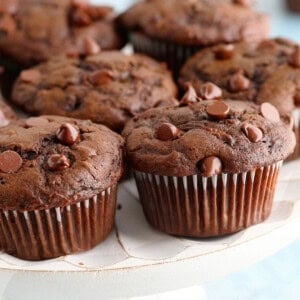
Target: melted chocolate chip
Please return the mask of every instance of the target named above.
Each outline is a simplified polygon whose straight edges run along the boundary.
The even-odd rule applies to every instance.
[[[102,70],[94,72],[90,75],[89,76],[89,81],[95,86],[99,86],[108,84],[111,80],[113,78],[112,73],[111,71],[107,70]]]
[[[183,106],[193,103],[195,103],[199,101],[200,100],[198,96],[197,95],[196,91],[191,83],[187,83],[186,86],[186,91],[180,102],[180,105]]]
[[[64,123],[57,132],[56,134],[57,138],[62,144],[67,145],[72,145],[79,141],[80,137],[79,131],[72,125],[68,123]]]
[[[41,78],[41,73],[37,70],[32,69],[30,70],[25,70],[21,72],[20,77],[20,78],[23,82],[37,84],[40,82]]]
[[[201,161],[200,162],[200,168],[201,172],[204,177],[209,177],[220,174],[222,171],[222,164],[221,160],[217,157],[213,156],[205,158]]]
[[[156,132],[156,135],[159,140],[166,141],[172,140],[178,138],[180,134],[180,130],[174,125],[169,123],[162,123],[158,128]]]
[[[98,44],[94,39],[87,37],[86,37],[84,41],[84,51],[85,55],[93,55],[98,54],[101,50],[100,46]]]
[[[300,46],[297,46],[295,50],[292,54],[290,59],[290,63],[293,67],[298,68],[300,68]]]
[[[47,161],[47,166],[50,171],[61,171],[65,169],[70,167],[70,162],[68,158],[65,155],[61,154],[54,154],[50,156],[49,157]]]
[[[233,92],[238,92],[243,91],[249,89],[250,85],[250,80],[243,74],[244,73],[240,71],[236,73],[229,79],[229,89]]]
[[[5,173],[15,173],[21,168],[23,161],[21,157],[17,152],[9,150],[6,151],[1,153],[0,156],[0,171],[4,172]]]
[[[268,120],[274,123],[276,123],[280,121],[280,116],[278,110],[272,104],[265,102],[260,107],[260,112],[263,117]]]
[[[230,108],[225,102],[221,101],[216,101],[216,102],[207,106],[206,109],[207,114],[211,117],[218,120],[222,120],[227,118],[229,114],[230,110]]]
[[[217,59],[224,60],[231,59],[233,57],[234,51],[234,45],[230,44],[226,44],[228,45],[221,45],[215,48],[214,50],[215,56]]]
[[[242,130],[247,137],[252,143],[256,143],[260,141],[263,137],[263,134],[261,130],[257,127],[253,125],[248,123],[244,123],[243,125],[242,123]]]
[[[222,97],[222,90],[216,85],[210,82],[207,82],[201,86],[200,92],[200,96],[205,100],[210,100],[217,99]]]

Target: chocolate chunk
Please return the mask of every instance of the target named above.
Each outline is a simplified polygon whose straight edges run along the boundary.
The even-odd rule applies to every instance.
[[[216,101],[216,102],[206,107],[207,114],[211,117],[215,119],[220,120],[226,119],[229,114],[230,110],[230,108],[225,102],[221,101]]]
[[[242,130],[247,137],[251,142],[256,143],[260,141],[263,137],[263,134],[261,130],[257,127],[253,125],[248,123],[244,123],[243,125],[242,123]]]
[[[290,59],[290,63],[293,67],[298,68],[300,68],[300,46],[297,46],[295,50],[292,54]]]
[[[0,127],[4,127],[8,125],[10,123],[9,121],[5,116],[2,110],[0,108]]]
[[[32,69],[28,70],[21,71],[20,78],[23,82],[37,84],[41,81],[41,73],[37,70]]]
[[[276,107],[269,103],[265,102],[260,107],[260,112],[263,117],[268,120],[272,122],[276,123],[280,121],[280,116],[278,111],[276,108]]]
[[[243,91],[249,89],[250,85],[250,80],[246,77],[245,76],[242,71],[240,71],[236,73],[229,79],[229,89],[233,92],[238,92]]]
[[[226,44],[228,45],[221,45],[214,49],[215,56],[217,59],[224,60],[231,59],[233,57],[234,51],[234,45],[230,44]]]
[[[295,106],[298,106],[296,107],[300,106],[300,90],[297,90],[294,96],[294,102]]]
[[[111,80],[113,78],[112,73],[111,71],[107,70],[100,70],[95,72],[90,75],[89,76],[89,81],[95,86],[99,86],[108,84]]]
[[[9,150],[6,151],[1,153],[0,156],[0,171],[4,172],[5,173],[14,173],[18,171],[21,168],[23,161],[21,157],[17,152]]]
[[[222,164],[221,160],[217,157],[213,156],[203,159],[200,163],[200,166],[201,172],[204,177],[209,177],[220,174],[222,171]]]
[[[26,127],[30,128],[31,127],[39,127],[48,126],[46,125],[50,122],[45,118],[41,117],[30,117],[32,118],[28,118],[25,122]]]
[[[200,100],[196,93],[195,89],[191,83],[187,83],[186,86],[186,91],[184,95],[180,101],[180,106],[184,106],[193,103],[198,102]]]
[[[201,86],[200,92],[200,96],[204,99],[206,100],[210,100],[217,99],[222,97],[222,90],[216,85],[210,82],[207,82]]]
[[[68,158],[65,155],[61,154],[54,154],[50,156],[49,157],[47,161],[47,166],[50,171],[60,171],[70,167],[70,162]]]
[[[167,123],[162,123],[158,128],[156,132],[156,135],[158,139],[163,141],[167,141],[175,139],[179,137],[181,131],[175,126],[173,124]]]
[[[94,39],[87,37],[86,37],[84,41],[84,51],[85,55],[93,55],[98,54],[101,50],[100,46],[98,44]]]
[[[57,138],[62,144],[67,145],[72,145],[79,141],[80,135],[78,130],[72,125],[68,123],[64,123],[57,132],[56,134]]]

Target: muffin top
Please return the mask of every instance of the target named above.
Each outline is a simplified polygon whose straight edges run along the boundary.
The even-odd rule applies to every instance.
[[[177,89],[168,70],[162,65],[149,58],[139,55],[133,55],[129,56],[117,51],[107,51],[84,58],[75,58],[57,57],[32,69],[23,71],[15,85],[12,97],[14,102],[28,112],[35,115],[47,114],[59,115],[84,119],[90,119],[94,122],[104,124],[116,131],[121,131],[126,121],[136,114],[157,106],[177,104],[176,98]]]
[[[280,120],[279,114],[275,107],[268,103],[264,103],[259,106],[251,102],[226,100],[209,100],[187,104],[188,101],[192,102],[196,100],[192,92],[188,92],[181,102],[184,106],[152,109],[129,121],[123,132],[126,139],[127,156],[132,167],[138,171],[167,176],[186,176],[198,174],[208,177],[221,173],[239,173],[249,171],[258,167],[268,166],[284,159],[293,152],[295,145],[295,136],[290,127]]]
[[[212,45],[218,43],[223,43],[266,38],[269,31],[269,23],[268,18],[264,15],[256,13],[251,7],[250,0],[164,0],[143,0],[134,5],[118,18],[118,22],[130,31],[139,31],[146,34],[150,37],[186,45]]]
[[[300,106],[300,46],[290,41],[278,38],[257,43],[241,43],[234,45],[221,45],[205,49],[199,52],[193,57],[189,59],[181,71],[179,81],[182,87],[187,82],[191,82],[200,96],[202,87],[205,82],[211,82],[217,84],[223,91],[223,96],[227,98],[253,101],[259,104],[266,102],[270,102],[278,109],[281,114],[286,114],[291,112],[295,107]]]
[[[12,120],[16,120],[17,118],[17,116],[10,106],[2,99],[1,94],[0,95],[0,127],[3,127],[8,125]]]
[[[0,51],[5,58],[9,58],[22,66],[30,66],[48,59],[54,55],[63,54],[67,53],[68,55],[89,54],[96,48],[109,49],[114,49],[119,48],[124,44],[114,28],[112,7],[89,5],[87,1],[81,0],[2,0],[0,4]]]
[[[95,124],[89,121],[82,121],[68,118],[52,116],[45,116],[20,120],[0,129],[0,208],[7,210],[24,210],[45,209],[72,204],[78,201],[84,200],[94,196],[115,184],[121,176],[123,171],[123,139],[119,136],[104,126]]]

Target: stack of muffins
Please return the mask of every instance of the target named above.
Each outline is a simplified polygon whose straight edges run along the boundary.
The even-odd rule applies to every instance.
[[[268,39],[268,17],[254,11],[249,0],[161,0],[141,1],[116,18],[111,7],[91,5],[86,0],[9,0],[0,2],[0,64],[4,71],[1,78],[2,90],[8,101],[0,101],[0,245],[4,251],[20,258],[31,260],[47,259],[90,249],[105,239],[113,227],[117,195],[117,186],[123,174],[132,169],[146,218],[153,227],[165,233],[200,238],[230,234],[265,220],[270,214],[279,171],[283,161],[289,157],[295,159],[300,155],[300,47],[293,42],[282,39]],[[137,54],[127,55],[119,50],[128,41],[132,43]],[[8,104],[18,107],[27,116],[19,119]]]

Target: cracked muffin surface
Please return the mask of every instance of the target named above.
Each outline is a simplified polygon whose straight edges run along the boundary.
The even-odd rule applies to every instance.
[[[14,209],[21,210],[49,209],[53,207],[63,207],[92,197],[96,195],[117,183],[123,172],[123,139],[118,135],[104,126],[95,124],[90,121],[85,121],[53,116],[45,116],[20,120],[0,129],[0,208],[6,210]]]

